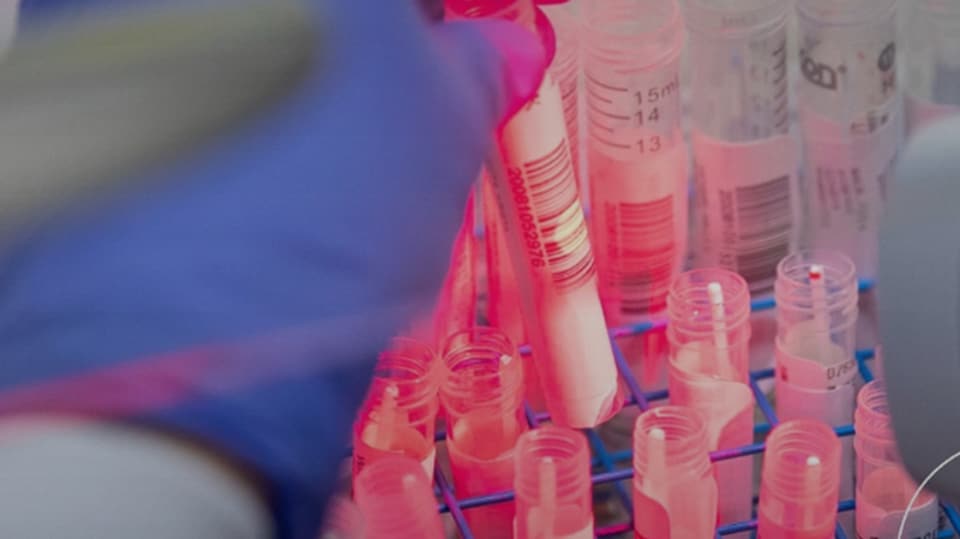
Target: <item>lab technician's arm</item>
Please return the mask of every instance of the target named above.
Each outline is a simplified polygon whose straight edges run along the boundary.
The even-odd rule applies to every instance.
[[[236,43],[201,36],[242,9],[265,9],[256,16],[234,18],[248,36],[281,1],[273,0],[176,3],[173,9],[194,9],[207,17],[157,16],[140,27],[111,35],[110,24],[129,24],[123,17],[105,19],[88,42],[80,30],[48,52],[39,44],[0,71],[0,176],[9,187],[54,181],[68,186],[110,186],[111,196],[75,189],[88,200],[38,224],[30,212],[64,207],[56,188],[26,196],[0,214],[6,232],[0,276],[0,475],[0,536],[27,539],[65,535],[73,537],[236,538],[239,528],[280,538],[315,539],[324,504],[333,489],[354,411],[367,385],[374,358],[392,334],[433,303],[467,196],[498,120],[532,95],[543,72],[543,52],[534,38],[508,23],[454,24],[430,30],[411,3],[373,0],[311,0],[302,15],[311,29],[306,51],[295,43],[270,53],[287,61],[283,73]],[[57,58],[61,69],[16,69],[23,62],[44,66],[44,53]],[[121,33],[129,47],[102,49]],[[121,193],[114,178],[130,178]]]

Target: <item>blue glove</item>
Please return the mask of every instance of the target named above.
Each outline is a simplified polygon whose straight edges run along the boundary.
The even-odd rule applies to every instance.
[[[375,356],[396,330],[431,306],[442,280],[466,198],[498,121],[534,94],[545,66],[539,42],[523,30],[506,23],[456,23],[430,29],[411,2],[373,0],[313,0],[308,9],[317,29],[315,60],[304,79],[284,102],[190,155],[143,174],[137,188],[73,209],[8,249],[0,278],[0,413],[25,413],[43,411],[92,414],[144,424],[199,440],[251,472],[263,485],[275,514],[278,538],[313,539],[335,481],[353,416],[367,386]]]

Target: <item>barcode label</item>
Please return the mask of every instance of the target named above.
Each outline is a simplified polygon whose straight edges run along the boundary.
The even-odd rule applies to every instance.
[[[777,265],[793,248],[796,238],[796,222],[799,211],[796,185],[797,151],[795,140],[786,134],[750,143],[731,143],[714,139],[698,132],[694,134],[693,143],[697,166],[697,192],[704,245],[699,250],[703,258],[697,262],[704,266],[715,265],[740,273],[756,292],[766,291],[773,283]]]
[[[515,198],[519,202],[526,198],[524,191],[528,190],[529,200],[528,211],[521,205],[521,224],[527,245],[536,267],[547,267],[555,284],[561,288],[569,288],[578,286],[593,276],[596,270],[572,164],[566,140],[562,140],[556,147],[543,157],[522,164],[520,168],[513,168],[508,171]]]
[[[611,244],[607,247],[613,263],[608,276],[610,288],[622,291],[620,310],[624,315],[635,315],[658,311],[665,306],[665,292],[674,273],[677,257],[673,208],[674,200],[672,195],[652,201],[641,203],[606,203],[607,223],[616,223],[619,234],[610,236]]]
[[[793,223],[790,190],[790,175],[784,175],[769,181],[751,186],[736,187],[733,191],[720,190],[721,206],[731,204],[735,207],[736,223],[729,223],[733,216],[727,211],[721,212],[728,224],[736,228],[736,242],[734,248],[734,264],[736,271],[750,283],[760,282],[775,277],[777,263],[789,253]]]

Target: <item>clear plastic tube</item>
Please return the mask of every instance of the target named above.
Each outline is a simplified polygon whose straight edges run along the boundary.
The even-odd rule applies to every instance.
[[[884,205],[885,187],[900,139],[899,97],[897,93],[896,55],[896,0],[798,0],[796,5],[799,19],[801,74],[799,109],[805,144],[805,188],[808,205],[808,233],[811,247],[839,250],[850,256],[863,276],[873,277],[876,272],[878,221]]]
[[[777,412],[781,420],[812,419],[836,427],[852,423],[856,396],[855,383],[858,371],[854,356],[855,334],[858,312],[858,291],[855,267],[848,257],[838,252],[826,251],[802,251],[786,257],[779,265],[775,291],[777,307],[778,332],[775,344],[776,367],[775,380]],[[843,440],[840,493],[844,500],[854,496],[854,457],[852,440],[848,437]]]
[[[647,410],[637,418],[634,431],[634,515],[635,537],[639,539],[674,539],[711,537],[715,536],[718,501],[717,485],[709,458],[709,443],[705,423],[700,413],[691,408],[668,405]]]
[[[514,477],[513,451],[519,437],[527,428],[523,408],[523,370],[515,347],[503,333],[493,328],[479,327],[452,335],[445,345],[443,354],[446,376],[439,392],[447,420],[447,446],[455,490],[460,498],[507,491],[513,485]],[[479,537],[506,537],[511,534],[514,515],[514,502],[509,502],[465,510],[465,515],[472,531]]]
[[[380,355],[366,399],[361,408],[354,426],[353,441],[353,472],[354,478],[368,465],[391,454],[399,454],[418,460],[428,476],[432,477],[436,455],[434,439],[436,418],[439,406],[437,369],[439,362],[432,349],[421,342],[405,338],[397,338],[392,341],[390,348]]]
[[[841,452],[840,443],[834,431],[824,423],[810,420],[794,420],[782,423],[773,429],[767,440],[764,455],[758,511],[758,537],[765,539],[829,539],[834,537],[837,513]]]
[[[768,292],[772,286],[777,262],[797,247],[797,224],[801,210],[797,180],[798,156],[796,141],[789,134],[789,104],[787,56],[787,17],[790,5],[789,0],[683,0],[690,38],[689,42],[693,128],[692,133],[700,244],[697,265],[722,267],[740,273],[756,292]]]
[[[429,479],[417,460],[397,455],[389,455],[368,465],[356,478],[354,489],[354,497],[366,524],[366,537],[380,539],[444,539],[444,532]]]
[[[572,3],[553,5],[545,5],[541,7],[553,26],[557,40],[556,53],[549,70],[559,85],[562,97],[566,128],[575,170],[579,177],[580,165],[580,124],[579,91],[581,67],[580,40],[580,23]]]
[[[319,539],[365,539],[365,525],[363,516],[356,504],[351,499],[336,497],[328,505],[322,532]]]
[[[547,425],[525,433],[518,442],[515,455],[515,485],[517,514],[514,539],[594,539],[592,496],[592,486],[590,474],[590,453],[585,437],[581,433],[574,430]]]
[[[505,241],[517,281],[521,309],[548,410],[555,424],[572,427],[592,427],[614,415],[622,406],[623,400],[618,383],[616,368],[597,291],[596,267],[581,204],[567,137],[560,89],[548,72],[536,98],[505,125],[499,136],[498,155],[488,161],[487,167],[501,214]],[[523,16],[529,11],[521,6],[504,7],[511,14]],[[530,0],[514,0],[514,4],[532,5]]]
[[[670,282],[677,276],[686,253],[688,156],[681,130],[679,61],[684,35],[679,8],[674,0],[593,0],[586,5],[584,33],[592,222],[599,269],[601,295],[608,320],[615,326],[639,321],[663,311]]]
[[[681,274],[672,286],[667,299],[669,322],[667,333],[671,343],[669,392],[671,403],[694,408],[701,413],[706,423],[710,450],[725,449],[747,445],[753,442],[753,395],[747,383],[748,376],[750,329],[750,298],[747,283],[738,274],[722,269],[702,269]],[[738,458],[718,462],[714,465],[719,491],[719,515],[721,524],[743,521],[751,518],[753,462],[751,458]]]
[[[935,120],[960,112],[960,5],[951,0],[914,0],[908,3],[904,26],[905,62],[906,75],[904,81],[906,95],[908,128],[911,133]]]
[[[873,381],[863,386],[859,393],[855,419],[855,430],[854,443],[857,455],[856,526],[858,537],[896,537],[907,506],[918,487],[902,466],[893,431],[883,382]],[[906,519],[903,537],[937,537],[939,522],[939,510],[936,496],[924,491],[915,503]]]

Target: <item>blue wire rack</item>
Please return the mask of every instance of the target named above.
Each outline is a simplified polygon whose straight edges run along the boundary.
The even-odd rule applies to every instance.
[[[593,469],[601,471],[592,475],[593,486],[612,484],[617,499],[631,520],[596,528],[596,537],[611,537],[633,530],[630,480],[633,475],[632,465],[618,469],[616,465],[632,461],[632,450],[610,451],[594,429],[585,430],[593,452]],[[489,539],[473,536],[464,516],[464,511],[472,508],[506,502],[514,498],[513,490],[462,499],[457,498],[450,482],[439,465],[435,468],[435,482],[440,499],[439,512],[450,514],[463,539]],[[669,393],[665,390],[644,392],[633,374],[622,351],[616,342],[618,338],[639,334],[663,327],[665,322],[653,322],[612,329],[609,332],[619,373],[628,389],[629,397],[625,406],[634,406],[646,411],[652,402],[666,400]],[[772,404],[758,385],[761,380],[774,378],[773,368],[750,373],[750,384],[757,406],[766,420],[755,425],[755,434],[763,436],[779,423]],[[765,443],[755,443],[750,445],[711,452],[710,456],[712,461],[749,457],[763,452]],[[941,505],[949,525],[937,537],[944,538],[960,536],[960,512],[948,505]],[[875,357],[871,348],[856,351],[856,358],[861,376],[867,383],[875,378],[869,362]],[[757,527],[756,519],[729,524],[717,528],[717,537],[752,531]],[[550,419],[547,413],[535,413],[529,404],[525,404],[527,421],[532,429]],[[773,298],[755,299],[751,305],[752,312],[774,309]],[[841,513],[855,510],[855,500],[841,500],[838,508]],[[835,428],[837,435],[842,437],[854,435],[853,424]],[[862,293],[873,288],[873,282],[861,281],[860,288]],[[836,539],[848,539],[839,524],[836,531]],[[527,345],[520,348],[521,355],[529,356],[530,350]],[[444,441],[445,433],[438,432],[437,441]]]

